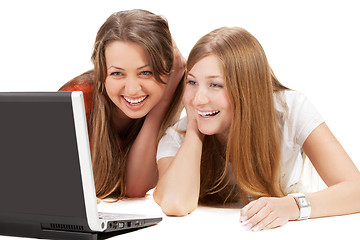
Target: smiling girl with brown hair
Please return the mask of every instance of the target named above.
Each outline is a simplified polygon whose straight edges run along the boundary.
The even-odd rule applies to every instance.
[[[84,91],[85,105],[88,122],[96,192],[98,198],[109,198],[119,199],[125,196],[132,197],[140,197],[145,195],[147,191],[155,186],[158,178],[156,161],[155,160],[157,143],[167,127],[177,121],[181,103],[182,85],[178,84],[184,73],[185,61],[172,39],[167,21],[162,17],[144,10],[131,10],[116,12],[108,18],[98,31],[92,56],[94,70],[85,73],[66,83],[60,90],[65,91],[73,91],[77,90]]]

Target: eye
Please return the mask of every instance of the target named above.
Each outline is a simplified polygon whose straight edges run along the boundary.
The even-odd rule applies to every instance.
[[[141,70],[140,75],[145,76],[152,76],[153,75],[152,71],[142,71]]]
[[[111,72],[110,75],[113,76],[123,76],[123,73],[119,72]]]
[[[211,82],[210,87],[218,88],[222,88],[225,87],[221,84],[217,83],[212,83]]]
[[[197,82],[193,80],[187,80],[186,83],[188,85],[192,85],[193,86],[197,85]]]

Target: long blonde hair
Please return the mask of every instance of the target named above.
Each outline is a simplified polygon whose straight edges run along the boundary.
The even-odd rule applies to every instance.
[[[143,10],[131,10],[129,11],[122,11],[115,13],[108,18],[98,31],[92,56],[92,60],[94,64],[95,77],[93,103],[92,113],[90,119],[90,127],[93,167],[96,190],[97,197],[102,198],[110,197],[118,199],[124,197],[126,192],[125,185],[126,180],[125,171],[127,156],[131,146],[141,128],[145,118],[137,119],[133,119],[131,125],[126,132],[119,134],[114,132],[111,119],[113,111],[116,107],[109,98],[105,89],[105,81],[107,73],[105,58],[105,49],[108,43],[118,40],[137,43],[143,47],[148,55],[150,63],[155,79],[160,82],[165,84],[159,76],[169,76],[173,62],[173,54],[172,39],[167,21],[163,18],[150,12]],[[180,105],[182,91],[182,87],[180,83],[175,93],[166,115],[164,118],[160,129],[159,136],[163,134],[166,128],[172,123]]]
[[[286,89],[276,78],[269,65],[263,49],[258,41],[248,32],[242,28],[235,27],[231,28],[222,28],[215,30],[204,36],[198,41],[189,54],[187,65],[187,72],[201,59],[209,55],[214,55],[219,58],[223,66],[229,99],[233,110],[232,121],[226,146],[219,149],[220,143],[215,136],[205,136],[204,141],[201,168],[200,202],[220,201],[222,202],[233,201],[241,199],[244,203],[248,202],[249,195],[256,198],[266,196],[283,196],[280,180],[280,136],[279,121],[274,105],[274,92]],[[236,184],[232,184],[232,178],[236,179]]]

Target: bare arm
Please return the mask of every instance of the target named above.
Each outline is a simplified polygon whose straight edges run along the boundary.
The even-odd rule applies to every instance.
[[[166,215],[179,216],[183,216],[188,214],[197,208],[200,189],[200,169],[202,149],[204,135],[199,132],[196,122],[192,116],[192,114],[187,111],[188,123],[184,140],[180,148],[175,157],[163,158],[158,160],[159,179],[158,184],[154,192],[154,199]]]
[[[303,148],[319,174],[329,188],[316,192],[306,194],[311,204],[311,218],[348,214],[358,212],[360,212],[360,173],[350,158],[331,132],[324,122],[316,128],[309,136],[303,145]],[[241,210],[241,215],[242,221],[246,223],[249,229],[258,230],[267,229],[283,225],[290,220],[296,220],[299,216],[299,210],[294,199],[289,196],[281,198],[261,198],[250,203]],[[245,221],[251,219],[248,223]]]
[[[196,209],[198,202],[200,186],[200,168],[202,144],[202,138],[192,131],[187,131],[184,141],[175,158],[166,158],[160,159],[158,163],[159,175],[159,181],[154,193],[154,199],[162,209],[165,214],[176,216],[184,216]]]
[[[326,184],[327,184],[328,188],[318,192],[307,194],[312,207],[311,218],[338,215],[360,212],[360,173],[350,158],[337,140],[331,132],[325,123],[323,123],[316,129],[313,132],[304,143],[303,148],[319,174]]]
[[[150,111],[146,117],[143,125],[130,150],[127,161],[126,174],[126,195],[130,197],[141,197],[145,195],[147,191],[155,187],[158,179],[156,159],[157,138],[162,121],[174,93],[183,75],[185,67],[185,60],[174,43],[174,62],[172,72],[167,80],[167,84],[164,95],[158,104]]]

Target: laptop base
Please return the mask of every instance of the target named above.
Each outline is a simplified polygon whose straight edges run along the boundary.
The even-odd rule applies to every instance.
[[[98,240],[98,233],[77,232],[65,231],[54,230],[42,229],[38,223],[30,223],[26,224],[18,223],[6,223],[0,222],[0,235],[14,236],[19,237],[29,237],[33,238],[52,239],[59,239],[90,240]]]
[[[32,223],[30,222],[25,224],[23,223],[10,223],[0,222],[0,235],[19,237],[35,238],[46,239],[62,239],[67,240],[71,239],[78,240],[98,240],[107,239],[119,235],[139,230],[148,226],[137,228],[125,229],[120,231],[106,232],[80,232],[59,230],[45,229],[40,226],[39,223],[34,222]]]

